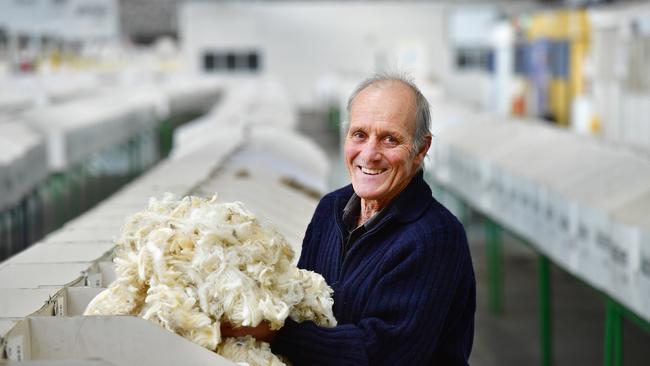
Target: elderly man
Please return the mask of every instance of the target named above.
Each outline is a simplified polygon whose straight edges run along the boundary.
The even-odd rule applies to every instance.
[[[298,266],[322,274],[334,291],[334,312],[339,324],[333,328],[321,328],[311,322],[297,323],[288,319],[285,325],[275,336],[272,344],[274,352],[285,355],[295,365],[466,365],[472,347],[475,304],[475,282],[470,255],[464,230],[460,222],[445,208],[433,198],[429,187],[423,179],[422,164],[431,143],[429,106],[425,98],[412,82],[396,75],[381,75],[366,80],[357,87],[348,101],[349,123],[344,145],[345,160],[352,184],[326,195],[320,202],[307,229]],[[263,331],[254,336],[264,339]]]

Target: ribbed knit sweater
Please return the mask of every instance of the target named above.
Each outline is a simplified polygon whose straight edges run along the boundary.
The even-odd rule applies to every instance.
[[[333,328],[318,327],[312,322],[297,323],[288,319],[285,325],[278,333],[272,345],[274,352],[287,356],[296,366],[305,365],[466,365],[472,347],[475,305],[475,280],[468,245],[462,224],[445,208],[432,197],[430,189],[419,172],[387,208],[388,212],[379,223],[353,243],[344,259],[342,252],[345,228],[342,222],[343,208],[353,192],[350,185],[328,194],[320,201],[306,232],[298,266],[321,274],[334,290],[334,314],[339,324]]]

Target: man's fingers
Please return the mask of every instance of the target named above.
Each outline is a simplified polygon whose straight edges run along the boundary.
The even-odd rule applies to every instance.
[[[263,340],[268,341],[273,338],[275,332],[270,329],[268,322],[261,322],[258,326],[254,327],[232,327],[232,325],[225,323],[221,325],[221,332],[222,336],[227,337],[242,337],[248,335],[250,335],[259,340]]]

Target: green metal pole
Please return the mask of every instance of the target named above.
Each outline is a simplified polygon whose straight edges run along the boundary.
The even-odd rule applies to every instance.
[[[11,256],[11,221],[8,210],[0,213],[0,261]]]
[[[102,152],[95,154],[89,162],[87,167],[87,171],[88,191],[88,200],[89,202],[88,207],[93,206],[98,203],[100,199],[101,183],[101,178],[95,166],[97,161],[100,159],[101,153]]]
[[[623,337],[622,326],[622,321],[623,311],[621,305],[612,299],[608,297],[606,307],[605,338],[604,361],[605,366],[621,366],[623,358],[622,349],[622,341]]]
[[[82,173],[82,169],[81,164],[70,169],[69,177],[70,176],[68,193],[70,211],[69,212],[69,219],[78,216],[83,210],[82,202],[83,188]]]
[[[604,366],[611,366],[612,362],[613,347],[612,344],[613,336],[612,338],[613,322],[614,317],[612,313],[613,311],[613,303],[611,299],[607,298],[606,302],[605,319],[604,349]]]
[[[72,216],[72,209],[70,191],[71,193],[72,180],[69,171],[66,171],[61,174],[60,187],[61,185],[61,195],[63,207],[63,214],[61,218],[61,223],[59,227],[63,226]]]
[[[330,129],[338,136],[340,132],[340,109],[335,105],[329,107],[328,114],[328,121]]]
[[[36,216],[35,237],[35,241],[37,241],[44,237],[47,231],[46,211],[47,195],[47,184],[42,184],[37,188],[35,192]]]
[[[12,240],[11,238],[11,243],[12,255],[19,252],[23,249],[23,244],[20,238],[21,223],[21,216],[20,207],[16,206],[9,210],[10,215],[11,219],[11,224],[10,229]]]
[[[168,119],[162,122],[160,126],[160,144],[159,148],[160,152],[160,157],[163,158],[167,157],[172,148],[173,128],[172,122]]]
[[[17,253],[23,249],[23,244],[21,238],[21,215],[19,206],[16,206],[10,209],[11,221],[12,221],[11,230],[12,240],[11,238],[12,246],[12,254]]]
[[[81,195],[80,193],[82,212],[84,212],[90,208],[91,204],[90,193],[91,188],[90,185],[89,174],[89,170],[88,166],[89,164],[88,159],[82,163],[80,168],[81,180]]]
[[[40,230],[39,226],[40,224],[40,220],[38,208],[39,208],[38,201],[38,190],[36,189],[26,198],[26,203],[28,215],[28,224],[27,229],[28,237],[27,239],[30,244],[36,242],[39,238],[38,234]]]
[[[77,177],[79,186],[78,191],[76,195],[78,204],[78,210],[77,216],[83,213],[87,209],[86,204],[86,200],[87,186],[85,170],[85,161],[79,164],[77,172]]]
[[[498,225],[491,220],[486,218],[485,222],[486,246],[488,261],[489,302],[489,307],[492,313],[497,314],[501,314],[503,310],[502,301],[502,274],[500,229]]]
[[[41,233],[40,231],[41,238],[51,232],[54,228],[54,206],[54,188],[51,176],[39,189],[40,198],[41,202],[42,214],[41,218],[42,220]]]
[[[552,322],[551,292],[550,269],[550,262],[546,256],[539,254],[539,304],[540,312],[539,314],[540,328],[541,365],[545,366],[553,365]]]
[[[52,187],[50,192],[52,193],[51,197],[52,197],[53,212],[55,217],[53,219],[54,226],[50,229],[53,231],[61,227],[65,221],[65,214],[64,189],[63,177],[62,173],[56,173],[50,178],[52,179],[51,183]]]
[[[622,325],[622,313],[620,305],[613,301],[614,305],[614,318],[612,335],[613,337],[613,366],[622,366],[623,355],[622,352],[622,342],[623,338]]]
[[[24,197],[16,207],[17,223],[16,222],[17,229],[17,233],[20,250],[27,248],[31,244],[28,240],[28,208]]]

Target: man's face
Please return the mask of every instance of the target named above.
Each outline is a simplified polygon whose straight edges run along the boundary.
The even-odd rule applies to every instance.
[[[399,82],[385,81],[371,85],[360,92],[352,103],[349,117],[350,123],[344,146],[346,165],[356,194],[367,201],[376,201],[381,208],[403,190],[415,174],[426,153],[426,148],[412,156],[413,140],[415,125],[415,97],[411,89]]]

